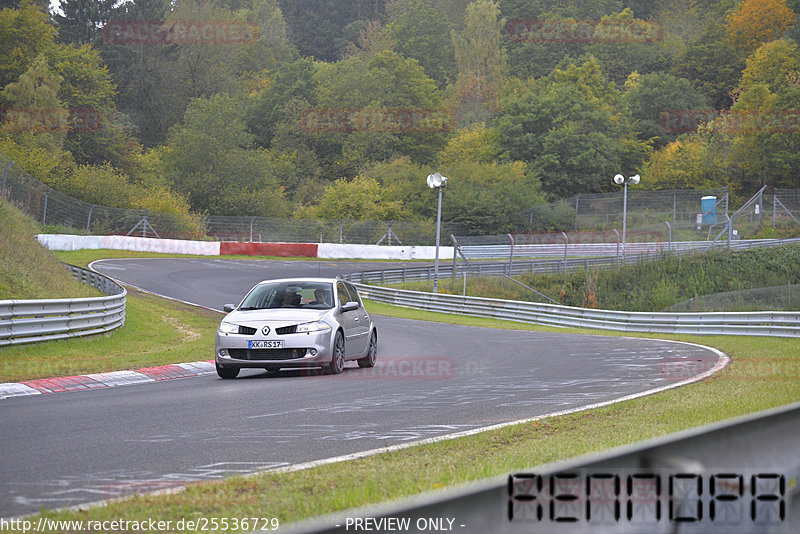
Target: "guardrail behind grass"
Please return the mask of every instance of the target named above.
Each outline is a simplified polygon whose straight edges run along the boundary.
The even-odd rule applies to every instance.
[[[450,313],[531,323],[548,326],[586,328],[631,332],[719,335],[737,335],[783,337],[800,337],[800,312],[728,312],[694,313],[630,312],[571,307],[560,305],[421,292],[366,285],[357,282],[358,291],[366,298],[394,305],[442,313]]]
[[[92,335],[107,332],[122,326],[125,322],[126,300],[127,290],[114,281],[100,274],[76,266],[66,265],[71,273],[80,281],[96,288],[106,295],[102,297],[20,300],[0,300],[0,347]]]

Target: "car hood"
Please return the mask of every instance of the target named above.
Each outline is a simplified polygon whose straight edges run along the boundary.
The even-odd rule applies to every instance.
[[[285,309],[238,310],[235,310],[227,315],[225,321],[233,323],[247,325],[250,323],[255,323],[262,324],[266,322],[273,322],[277,323],[292,324],[315,321],[319,320],[333,310],[319,310]]]

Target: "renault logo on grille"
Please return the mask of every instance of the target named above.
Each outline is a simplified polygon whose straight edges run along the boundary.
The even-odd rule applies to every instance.
[[[262,329],[262,331],[263,335],[267,336],[268,335],[270,331],[270,327],[268,326],[264,326]]]

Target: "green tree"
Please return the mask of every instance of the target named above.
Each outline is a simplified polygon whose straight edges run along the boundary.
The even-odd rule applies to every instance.
[[[355,26],[363,28],[366,22],[384,19],[384,2],[372,0],[349,0],[345,2],[340,0],[280,0],[280,7],[287,23],[289,39],[295,45],[302,56],[312,57],[324,61],[334,61],[341,58],[353,42],[343,37],[343,29],[354,22],[361,21]]]
[[[500,135],[500,145],[510,159],[524,161],[541,181],[543,190],[550,195],[557,198],[579,193],[600,192],[610,190],[610,177],[624,169],[635,169],[649,154],[649,144],[636,139],[634,130],[627,119],[618,109],[619,96],[613,85],[605,79],[596,61],[589,59],[582,66],[570,65],[555,71],[547,78],[528,83],[526,89],[509,95],[503,102],[504,115],[497,119],[496,126]]]
[[[103,25],[109,21],[112,15],[114,6],[118,0],[62,0],[59,6],[61,11],[54,11],[52,17],[58,30],[58,39],[61,43],[78,45],[91,44],[96,44],[101,34]]]
[[[0,88],[16,80],[21,74],[27,70],[31,62],[54,43],[55,29],[47,23],[46,15],[28,0],[24,0],[18,9],[5,8],[0,11]]]
[[[666,72],[657,72],[629,78],[623,98],[623,103],[630,113],[632,118],[636,121],[637,137],[642,140],[654,139],[654,146],[658,148],[676,140],[680,132],[668,131],[661,120],[662,114],[691,113],[701,110],[711,110],[702,94],[700,94],[688,80],[678,78]]]
[[[497,161],[500,156],[499,135],[496,129],[486,127],[485,123],[478,123],[470,127],[457,130],[449,140],[447,144],[439,154],[439,162],[447,165],[459,162],[470,162],[489,163]]]
[[[453,43],[450,36],[454,26],[434,5],[432,0],[402,0],[394,4],[395,16],[386,29],[397,43],[396,51],[407,57],[416,59],[428,75],[442,87],[454,80],[456,70]]]
[[[130,125],[133,133],[145,146],[151,147],[163,142],[166,138],[169,127],[180,119],[180,114],[175,114],[171,107],[173,101],[169,94],[168,73],[173,56],[173,47],[149,44],[122,44],[105,39],[99,46],[102,57],[118,87],[117,108],[123,114]],[[162,21],[171,7],[170,0],[133,0],[116,5],[111,18],[118,21]]]
[[[416,60],[403,57],[391,51],[382,51],[367,61],[354,55],[333,64],[319,63],[314,75],[316,104],[322,109],[422,109],[437,112],[442,109],[442,97],[434,81],[426,75]],[[356,127],[350,132],[310,132],[314,149],[326,168],[326,174],[330,177],[353,176],[370,163],[407,154],[417,161],[430,161],[445,142],[445,133],[423,131],[412,124],[407,131],[383,131],[379,129]]]
[[[457,77],[455,87],[456,114],[459,124],[468,125],[477,122],[484,122],[496,114],[499,96],[508,66],[507,54],[502,45],[506,21],[501,15],[499,6],[490,0],[476,0],[467,7],[465,27],[463,32],[452,32],[457,69]]]
[[[409,215],[404,211],[400,202],[388,198],[386,190],[375,179],[359,175],[352,180],[340,179],[329,185],[316,205],[298,209],[295,213],[295,217],[301,218],[330,219],[380,220],[402,220],[407,219]]]
[[[50,69],[43,55],[39,55],[32,62],[24,73],[20,75],[18,81],[7,84],[0,93],[0,100],[8,102],[12,113],[8,128],[14,131],[13,137],[16,142],[29,147],[42,147],[54,152],[62,148],[68,124],[65,115],[56,125],[51,121],[63,110],[58,95],[63,78]]]
[[[189,104],[182,124],[172,129],[167,147],[161,155],[165,173],[177,191],[188,198],[193,210],[210,212],[216,214],[278,216],[288,214],[290,210],[284,199],[284,189],[279,178],[280,174],[291,174],[285,168],[285,160],[264,149],[254,147],[253,136],[245,130],[245,107],[242,101],[222,94],[211,97],[195,99]]]
[[[313,79],[314,67],[312,62],[306,59],[300,59],[295,61],[282,64],[270,78],[268,87],[254,97],[252,102],[247,111],[247,122],[249,131],[254,134],[257,143],[261,146],[267,148],[271,145],[277,124],[286,119],[286,106],[291,100],[298,99],[309,101],[313,99]]]
[[[728,108],[732,102],[731,95],[738,84],[744,64],[744,55],[736,49],[727,37],[723,25],[717,20],[711,20],[702,34],[696,41],[691,42],[677,54],[671,73],[678,77],[689,80],[700,92],[704,94],[711,105],[716,109]]]

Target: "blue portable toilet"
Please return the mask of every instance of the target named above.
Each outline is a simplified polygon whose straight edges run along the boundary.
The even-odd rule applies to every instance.
[[[716,208],[717,198],[716,196],[705,196],[701,198],[701,207],[703,215],[703,224],[717,224],[717,212]]]

